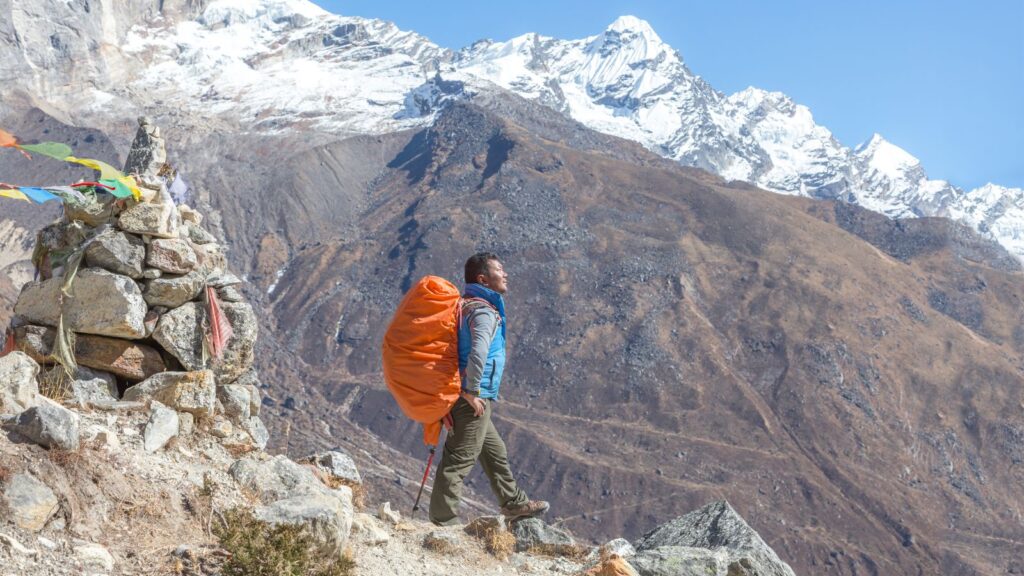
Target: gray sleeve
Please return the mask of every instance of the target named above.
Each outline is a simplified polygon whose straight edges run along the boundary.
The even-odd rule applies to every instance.
[[[466,377],[464,387],[465,393],[478,394],[491,343],[496,332],[497,322],[497,315],[490,308],[480,307],[471,312],[468,320],[471,338],[471,347],[466,368]]]

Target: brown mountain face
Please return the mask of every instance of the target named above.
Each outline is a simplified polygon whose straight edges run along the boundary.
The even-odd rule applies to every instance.
[[[211,134],[177,147],[175,133],[166,129],[171,155],[221,219],[210,218],[232,244],[231,258],[269,295],[249,295],[265,302],[261,365],[269,405],[265,411],[281,451],[338,444],[350,451],[371,481],[371,497],[410,504],[425,456],[418,429],[401,415],[380,381],[379,343],[391,313],[408,286],[425,273],[460,280],[463,259],[481,248],[500,253],[509,272],[509,365],[496,415],[522,483],[533,497],[549,499],[562,526],[589,538],[631,537],[715,499],[726,498],[798,574],[992,574],[1024,570],[1024,526],[1018,499],[1024,484],[1024,338],[1020,265],[1003,250],[942,219],[895,222],[848,205],[775,195],[664,161],[625,141],[589,131],[537,106],[511,98],[454,105],[429,130],[304,147],[296,141]],[[485,479],[471,478],[473,507],[492,506]]]

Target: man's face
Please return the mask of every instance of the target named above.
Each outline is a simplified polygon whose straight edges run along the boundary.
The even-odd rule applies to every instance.
[[[504,270],[502,263],[497,260],[492,260],[488,262],[488,268],[489,274],[478,276],[478,283],[483,285],[500,294],[505,294],[507,290],[507,274]]]

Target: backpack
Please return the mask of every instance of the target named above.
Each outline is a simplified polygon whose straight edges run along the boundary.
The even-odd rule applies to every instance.
[[[382,349],[383,373],[387,387],[406,416],[423,424],[423,441],[429,445],[438,445],[442,426],[441,422],[458,399],[461,389],[458,356],[458,329],[461,318],[462,299],[459,291],[453,284],[442,278],[434,276],[424,276],[406,293],[385,333]]]

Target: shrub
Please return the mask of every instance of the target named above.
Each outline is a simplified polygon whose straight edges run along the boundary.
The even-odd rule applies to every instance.
[[[290,525],[272,525],[257,519],[247,509],[235,509],[226,513],[221,524],[214,528],[214,533],[230,556],[223,566],[223,576],[350,576],[356,564],[346,556],[325,558],[318,551],[316,542],[302,527]]]

